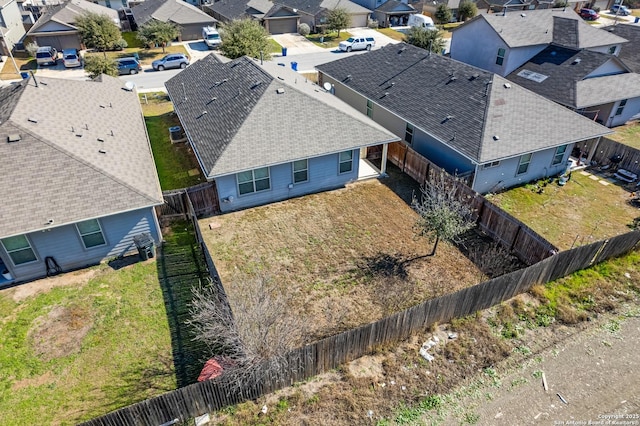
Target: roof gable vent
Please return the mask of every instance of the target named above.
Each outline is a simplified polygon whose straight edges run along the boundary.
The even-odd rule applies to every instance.
[[[16,142],[21,140],[21,136],[18,134],[9,134],[7,137],[7,142],[11,143],[12,142]]]

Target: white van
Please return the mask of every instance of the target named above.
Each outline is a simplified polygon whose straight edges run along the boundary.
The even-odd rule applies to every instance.
[[[208,26],[202,28],[202,36],[205,43],[209,49],[214,49],[218,48],[222,41],[220,37],[219,32],[214,27]]]
[[[407,24],[410,27],[419,27],[431,30],[437,29],[435,25],[433,20],[429,17],[421,14],[413,14],[409,16]]]

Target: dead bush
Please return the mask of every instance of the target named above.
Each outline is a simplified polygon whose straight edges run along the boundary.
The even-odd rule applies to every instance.
[[[556,311],[556,316],[559,321],[565,324],[569,325],[578,323],[587,320],[588,316],[585,311],[581,311],[570,305],[562,304],[557,306]]]

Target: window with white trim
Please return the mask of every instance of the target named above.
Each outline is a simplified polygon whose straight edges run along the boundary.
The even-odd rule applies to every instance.
[[[366,109],[366,115],[371,118],[372,118],[373,114],[373,103],[371,100],[367,100]]]
[[[105,245],[106,243],[99,221],[95,219],[85,221],[76,223],[76,227],[83,242],[85,248],[90,248]]]
[[[496,64],[502,66],[503,64],[506,53],[506,49],[502,48],[499,48],[498,51],[496,60]]]
[[[626,106],[627,102],[627,99],[623,99],[625,100],[621,100],[619,105],[616,111],[615,115],[618,116],[622,114],[625,106]]]
[[[519,163],[517,171],[517,175],[519,175],[527,173],[529,165],[531,161],[532,155],[531,153],[520,156]]]
[[[308,181],[308,159],[298,160],[293,162],[293,175],[294,183],[300,183]]]
[[[236,174],[239,194],[241,195],[268,190],[270,189],[270,181],[269,168],[267,167],[251,170]]]
[[[408,123],[406,124],[405,133],[405,137],[404,139],[410,146],[412,143],[414,132],[414,126]]]
[[[353,151],[345,151],[340,153],[339,154],[339,173],[341,174],[351,172],[353,169]]]
[[[556,148],[554,156],[552,163],[552,165],[556,165],[562,163],[565,154],[567,149],[567,145],[563,145]]]
[[[615,54],[616,50],[616,46],[611,46],[609,49],[609,54],[613,54],[611,55]]]
[[[493,162],[487,163],[483,165],[483,169],[486,169],[495,167],[499,166],[500,162],[501,161],[495,161]]]
[[[15,266],[36,261],[37,258],[31,246],[29,241],[25,235],[19,235],[17,236],[5,238],[1,240],[4,247],[7,253]]]

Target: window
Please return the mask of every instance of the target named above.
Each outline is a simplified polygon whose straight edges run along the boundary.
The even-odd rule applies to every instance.
[[[506,52],[507,51],[503,48],[499,48],[496,60],[496,64],[499,65],[503,65],[504,59]]]
[[[611,55],[615,54],[616,50],[616,46],[613,46],[609,48],[609,54],[613,54]]]
[[[554,156],[552,163],[552,165],[556,165],[562,163],[567,147],[567,144],[556,148]]]
[[[366,110],[366,115],[371,118],[372,118],[373,112],[373,105],[372,101],[368,100],[367,99]]]
[[[483,169],[486,169],[495,167],[499,166],[500,162],[501,161],[495,161],[493,162],[484,164],[483,167]]]
[[[627,99],[623,99],[625,100],[621,100],[619,105],[617,109],[615,114],[616,116],[621,115],[627,102]]]
[[[299,183],[308,181],[308,160],[304,159],[304,160],[293,161],[293,173],[294,183]]]
[[[236,174],[238,185],[240,195],[263,191],[270,189],[270,183],[269,168],[265,167]]]
[[[25,235],[16,236],[2,239],[2,243],[14,264],[15,266],[35,261],[37,260],[36,256],[30,245],[28,240]]]
[[[526,154],[521,156],[519,161],[519,165],[517,171],[517,175],[520,175],[525,173],[529,170],[528,169],[532,156],[531,152],[530,154]]]
[[[404,140],[409,144],[411,145],[412,143],[414,131],[414,126],[408,123],[407,122],[405,132],[405,136]]]
[[[341,152],[339,155],[339,174],[351,172],[352,170],[353,151],[344,151],[346,152]]]
[[[89,248],[104,245],[106,244],[102,230],[98,221],[94,219],[77,223],[76,226],[81,237],[83,241],[85,248]]]

